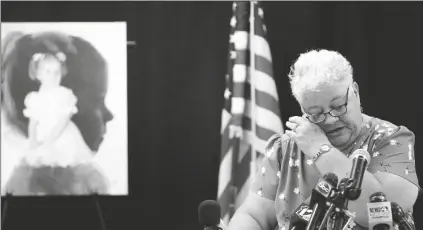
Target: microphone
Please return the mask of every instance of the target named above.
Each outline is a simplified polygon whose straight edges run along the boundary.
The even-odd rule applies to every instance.
[[[370,155],[366,150],[362,149],[358,149],[352,153],[354,154],[351,155],[353,159],[353,164],[350,175],[350,184],[346,187],[348,187],[346,193],[347,199],[352,201],[356,200],[360,197],[361,193],[361,187],[364,175],[365,172],[369,163],[370,157]]]
[[[224,230],[218,224],[222,223],[220,218],[221,216],[221,210],[220,206],[218,202],[213,200],[206,200],[202,202],[201,202],[198,208],[198,210],[199,222],[204,226],[204,230]]]
[[[367,207],[369,222],[369,230],[390,230],[394,229],[393,224],[392,212],[391,207],[391,203],[387,201],[385,194],[382,192],[375,192],[370,197],[370,203],[367,203]]]
[[[291,230],[304,230],[306,227],[313,213],[313,211],[307,204],[303,203],[297,207],[293,213],[290,218],[290,224],[288,229]]]
[[[412,218],[407,219],[406,215],[401,207],[395,202],[391,202],[391,204],[393,220],[397,222],[401,230],[415,230],[415,227]]]
[[[306,230],[313,230],[320,224],[319,221],[322,221],[323,216],[327,207],[328,198],[332,197],[335,192],[338,181],[338,177],[333,173],[326,173],[317,183],[316,187],[312,191],[310,202],[310,207],[312,207],[313,212],[307,225]]]

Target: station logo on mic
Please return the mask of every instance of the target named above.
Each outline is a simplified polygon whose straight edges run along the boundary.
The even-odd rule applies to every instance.
[[[332,195],[331,192],[331,191],[335,192],[333,186],[328,182],[322,178],[321,177],[317,183],[317,184],[316,188],[320,194],[326,198],[327,198]]]
[[[382,203],[386,203],[381,205],[382,202],[378,202],[380,203],[368,203],[368,213],[370,218],[374,220],[388,220],[392,219],[392,211],[389,202],[384,202]]]
[[[333,188],[332,185],[325,181],[326,180],[320,179],[317,186],[316,187],[320,193],[322,195],[326,198],[327,198],[331,195],[330,192]]]
[[[313,210],[306,205],[304,205],[300,206],[297,210],[296,213],[298,216],[299,217],[304,220],[308,222],[309,222],[313,213]]]

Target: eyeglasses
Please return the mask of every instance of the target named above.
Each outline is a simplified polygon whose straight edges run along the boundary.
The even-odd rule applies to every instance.
[[[313,114],[312,115],[306,114],[306,118],[312,123],[318,123],[323,122],[326,118],[327,114],[329,114],[333,117],[338,117],[345,114],[347,111],[348,100],[349,90],[350,87],[348,87],[346,95],[346,102],[342,105],[339,106],[325,113]]]

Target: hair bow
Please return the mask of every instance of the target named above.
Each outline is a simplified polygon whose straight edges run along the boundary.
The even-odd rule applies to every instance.
[[[35,53],[32,57],[32,58],[34,61],[38,61],[44,58],[45,56],[45,54],[41,53]]]
[[[66,55],[62,52],[58,52],[58,54],[57,52],[55,56],[57,57],[58,61],[59,59],[61,62],[65,62],[66,60]]]

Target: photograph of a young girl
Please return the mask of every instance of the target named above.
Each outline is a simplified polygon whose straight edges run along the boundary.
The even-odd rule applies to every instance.
[[[126,24],[120,23],[2,23],[1,28],[1,157],[1,195],[24,196],[63,196],[104,195],[128,195],[127,168],[127,115]]]

